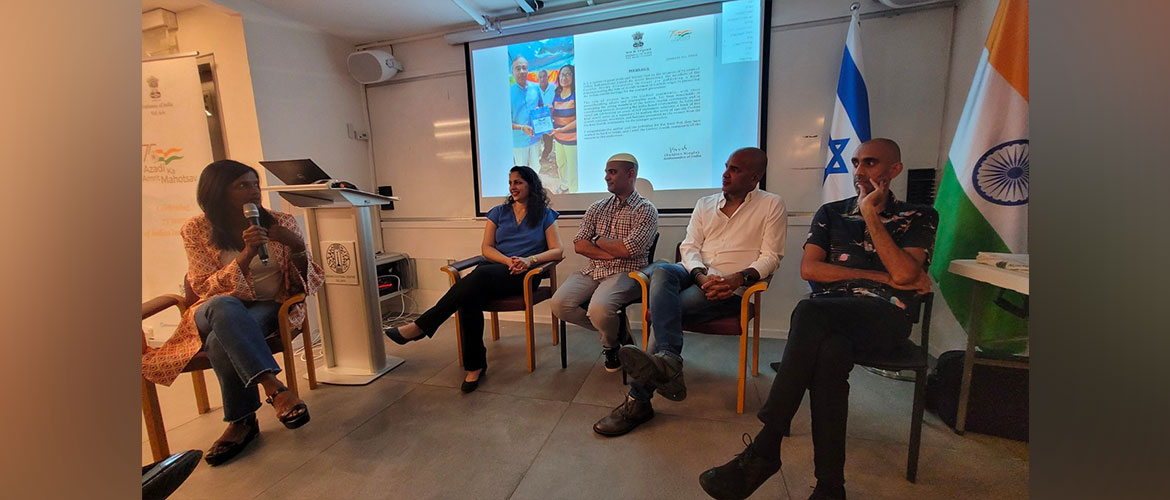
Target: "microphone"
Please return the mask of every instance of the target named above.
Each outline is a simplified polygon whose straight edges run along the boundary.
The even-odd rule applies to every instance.
[[[245,218],[247,218],[251,226],[261,226],[260,217],[260,211],[256,204],[250,203],[243,204],[243,211]],[[261,245],[258,249],[258,254],[262,264],[266,266],[268,264],[269,256],[267,250],[266,245]]]

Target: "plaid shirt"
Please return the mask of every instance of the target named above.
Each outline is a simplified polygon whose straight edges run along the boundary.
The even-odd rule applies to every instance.
[[[657,230],[657,210],[651,202],[634,192],[623,202],[615,195],[595,202],[587,209],[582,220],[579,231],[573,241],[593,241],[595,237],[600,237],[621,240],[632,257],[607,260],[589,259],[589,265],[581,272],[597,281],[618,273],[639,270],[648,264],[650,243]]]

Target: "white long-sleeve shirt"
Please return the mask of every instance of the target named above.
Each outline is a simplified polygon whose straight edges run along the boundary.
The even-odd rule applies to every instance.
[[[777,269],[784,254],[786,235],[786,207],[780,195],[756,189],[748,193],[743,204],[729,217],[719,210],[727,203],[722,192],[704,197],[697,201],[687,228],[686,236],[680,247],[681,263],[688,271],[703,267],[707,268],[710,275],[729,276],[752,266],[763,279],[770,275]]]

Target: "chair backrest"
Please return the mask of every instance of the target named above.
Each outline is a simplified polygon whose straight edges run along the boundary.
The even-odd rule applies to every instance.
[[[681,241],[676,245],[675,254],[675,262],[681,262]]]
[[[660,235],[660,233],[656,232],[653,237],[648,251],[648,262],[653,262],[656,250]]]

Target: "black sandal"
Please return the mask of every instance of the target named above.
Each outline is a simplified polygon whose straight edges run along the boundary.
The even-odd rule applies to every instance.
[[[210,449],[204,455],[204,460],[211,466],[216,466],[224,463],[230,460],[244,450],[247,446],[259,433],[258,422],[254,413],[243,421],[244,425],[248,426],[248,431],[241,442],[234,442],[218,440],[214,442]]]
[[[308,422],[310,419],[306,404],[302,401],[294,406],[285,413],[276,415],[278,419],[287,429],[296,429]],[[289,390],[285,387],[281,387],[274,393],[268,396],[265,402],[275,407],[274,398],[284,392]]]

